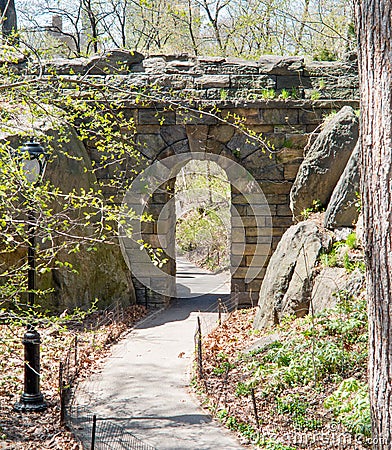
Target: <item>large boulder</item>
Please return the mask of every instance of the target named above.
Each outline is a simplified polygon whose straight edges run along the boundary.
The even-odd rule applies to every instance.
[[[43,300],[49,308],[59,310],[66,308],[83,307],[88,307],[93,301],[98,300],[98,306],[102,308],[115,303],[119,303],[125,306],[137,302],[130,274],[122,255],[119,245],[96,243],[93,251],[89,251],[90,244],[81,245],[80,251],[76,253],[64,251],[59,254],[59,259],[70,263],[76,273],[60,266],[53,269],[49,274],[49,278],[41,277],[43,286],[52,288],[54,292]],[[91,169],[91,163],[84,145],[78,138],[74,130],[70,127],[66,132],[68,138],[64,144],[58,132],[54,130],[48,130],[46,134],[52,136],[53,158],[47,167],[46,176],[55,186],[60,188],[62,192],[67,193],[74,189],[78,190],[83,189],[87,192],[91,189],[96,189],[97,180]],[[88,227],[82,226],[76,230],[82,241],[84,237],[88,236],[91,231]]]
[[[359,215],[357,204],[358,202],[357,193],[359,192],[360,174],[360,167],[359,163],[360,151],[360,146],[358,142],[339,181],[333,192],[326,211],[324,225],[327,228],[352,227],[357,220]]]
[[[99,243],[95,244],[95,251],[90,251],[91,243],[84,245],[85,238],[89,237],[90,229],[81,222],[80,226],[75,227],[67,236],[62,237],[53,232],[53,244],[60,247],[65,240],[80,242],[80,252],[69,252],[70,247],[65,247],[55,258],[59,261],[52,266],[52,271],[37,275],[37,287],[41,290],[49,290],[47,294],[36,300],[43,308],[53,311],[60,311],[77,307],[88,308],[97,299],[99,307],[105,307],[116,302],[126,306],[136,301],[132,280],[118,245]],[[77,191],[95,189],[97,179],[91,170],[91,162],[83,144],[78,138],[74,130],[70,127],[64,130],[65,124],[61,134],[50,126],[43,123],[41,129],[46,135],[51,137],[52,156],[45,173],[45,180],[49,180],[64,193],[70,193],[73,189]],[[20,246],[14,252],[1,255],[0,264],[0,274],[10,267],[19,267],[26,259],[26,250]],[[9,131],[0,133],[0,141],[7,140],[13,148],[17,148],[26,139],[21,137],[10,129]],[[82,216],[78,210],[67,210],[69,220]],[[54,214],[59,213],[63,207],[55,202],[51,207]],[[41,236],[38,241],[42,247],[49,244],[41,242]],[[72,266],[72,271],[67,268],[68,263]],[[64,140],[64,132],[68,136]],[[57,202],[61,202],[60,196]]]
[[[316,222],[308,220],[290,227],[283,236],[270,260],[260,292],[259,301],[259,308],[254,321],[254,328],[260,329],[280,322],[281,318],[286,315],[294,315],[301,317],[308,313],[312,290],[312,283],[314,275],[314,268],[317,263],[320,252],[329,248],[331,241],[329,236],[321,231]]]
[[[312,313],[317,314],[326,309],[334,308],[342,296],[351,295],[355,296],[359,294],[364,285],[364,273],[357,269],[349,274],[346,269],[341,267],[324,267],[316,277],[314,280],[311,299],[312,305]]]
[[[326,207],[334,189],[344,170],[358,139],[358,119],[352,107],[345,106],[332,118],[328,121],[324,128],[306,154],[304,160],[301,165],[291,191],[290,196],[290,207],[293,213],[294,218],[298,220],[301,218],[301,212],[308,208],[312,208],[313,200],[319,200],[324,207]]]

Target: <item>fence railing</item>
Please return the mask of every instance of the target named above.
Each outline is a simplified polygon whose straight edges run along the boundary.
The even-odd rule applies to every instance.
[[[211,383],[208,379],[208,375],[204,370],[205,362],[205,358],[203,349],[204,341],[203,337],[209,334],[215,329],[222,325],[229,317],[232,311],[238,309],[238,296],[234,295],[226,302],[221,305],[215,305],[214,308],[218,308],[218,320],[213,321],[206,319],[202,316],[198,316],[196,330],[194,337],[195,341],[195,356],[198,380],[200,385],[204,387],[205,392],[213,402],[211,411],[214,416],[219,408],[227,409],[227,394],[229,386],[234,382],[231,380],[232,372],[235,373],[236,364],[228,364],[226,369],[221,378],[219,384],[215,381]],[[260,431],[260,416],[259,411],[261,407],[257,404],[261,402],[254,387],[250,387],[247,393],[243,398],[244,403],[243,408],[249,411],[249,416],[254,416],[255,430]],[[224,312],[219,315],[219,310]]]
[[[239,298],[238,293],[230,296],[227,300],[223,300],[220,298],[206,310],[203,310],[203,315],[197,316],[197,324],[194,336],[195,354],[197,369],[197,373],[200,381],[204,383],[204,388],[208,391],[207,383],[204,376],[203,365],[203,337],[209,334],[216,328],[222,325],[225,320],[229,317],[230,313],[238,308]],[[216,312],[218,316],[216,319]],[[215,313],[213,314],[207,314],[209,313]]]
[[[111,419],[94,415],[88,407],[77,405],[75,394],[80,366],[79,343],[76,335],[73,341],[60,364],[59,372],[60,416],[61,423],[70,429],[81,442],[85,450],[156,450],[150,445],[142,441],[122,426]],[[209,334],[213,329],[222,324],[229,316],[230,312],[238,308],[238,295],[235,294],[225,300],[220,299],[198,316],[195,337],[195,349],[197,357],[198,371],[200,379],[204,379],[203,370],[203,336]],[[120,306],[116,306],[101,316],[96,324],[97,328],[113,321],[120,320],[123,313]]]
[[[75,436],[79,439],[84,449],[89,450],[156,450],[152,446],[142,441],[120,425],[104,417],[98,417],[92,413],[90,409],[86,407],[77,405],[75,394],[80,370],[80,365],[79,344],[77,334],[75,336],[59,366],[59,373],[58,380],[60,399],[60,421],[62,425],[73,431]],[[118,322],[124,320],[124,310],[118,303],[111,308],[106,310],[97,317],[92,330],[114,322]],[[109,336],[108,339],[115,339],[115,336]]]

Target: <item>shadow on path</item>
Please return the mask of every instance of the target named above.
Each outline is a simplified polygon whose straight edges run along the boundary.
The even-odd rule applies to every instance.
[[[81,385],[77,395],[79,407],[96,415],[101,419],[109,419],[120,425],[139,439],[159,450],[214,450],[237,450],[243,448],[230,434],[199,407],[189,392],[189,378],[194,349],[194,336],[198,314],[202,320],[211,319],[216,322],[217,314],[208,311],[224,293],[223,289],[211,295],[204,292],[206,286],[196,290],[195,280],[192,278],[192,285],[188,285],[192,298],[177,298],[169,308],[149,317],[141,323],[123,340],[113,348],[112,354],[99,373],[95,374],[86,382]],[[195,292],[203,295],[194,296]],[[86,432],[81,429],[80,435]],[[199,270],[193,267],[194,272]]]

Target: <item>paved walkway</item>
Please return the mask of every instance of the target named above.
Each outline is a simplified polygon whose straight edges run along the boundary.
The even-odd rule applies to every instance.
[[[228,432],[214,421],[197,405],[197,401],[189,392],[189,371],[194,351],[194,336],[198,311],[206,311],[216,302],[217,298],[228,292],[227,276],[222,274],[215,277],[181,260],[178,266],[179,292],[182,298],[175,301],[171,307],[147,319],[131,332],[127,337],[114,347],[112,356],[105,365],[100,373],[95,375],[83,385],[78,400],[99,418],[104,417],[112,419],[143,441],[160,450],[207,450],[211,449],[228,450],[244,448]],[[216,320],[216,316],[208,312],[201,312],[202,324],[212,320]],[[214,294],[205,294],[213,290]]]

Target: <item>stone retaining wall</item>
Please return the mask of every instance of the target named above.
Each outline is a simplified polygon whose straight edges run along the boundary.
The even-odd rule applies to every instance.
[[[359,107],[356,101],[343,100],[339,101],[270,100],[266,101],[244,103],[239,106],[228,102],[219,105],[220,112],[214,116],[200,112],[186,115],[183,109],[166,111],[159,105],[144,107],[127,106],[126,114],[134,119],[137,132],[136,138],[141,152],[145,157],[145,167],[169,156],[197,152],[224,156],[238,163],[256,179],[264,194],[270,208],[272,220],[272,247],[256,245],[263,238],[256,226],[257,220],[251,206],[241,193],[232,189],[232,234],[232,266],[237,268],[232,270],[232,292],[238,294],[241,305],[257,304],[260,288],[268,260],[286,229],[293,224],[289,203],[289,193],[303,156],[304,147],[319,126],[324,116],[348,104],[354,107]],[[146,224],[142,234],[143,239],[154,247],[164,247],[159,240],[164,234],[165,245],[174,246],[175,213],[173,208],[165,220],[172,220],[164,232],[158,233],[157,226],[160,213],[171,195],[156,194],[146,209],[154,216],[155,224]],[[223,120],[229,111],[231,116],[236,115],[244,117],[248,131],[257,134],[262,133],[263,140],[273,146],[272,152],[268,151],[260,141],[251,138]],[[160,305],[168,302],[170,296],[156,294],[138,281],[134,280],[137,296],[140,302],[147,300],[149,305]],[[135,259],[139,247],[130,242],[127,248],[129,260],[140,267],[148,262]],[[253,260],[253,267],[258,259],[262,262],[257,266],[258,274],[251,283],[244,282],[246,273]],[[164,281],[151,273],[146,285],[162,285]],[[175,276],[175,262],[170,258],[165,268],[166,272]],[[241,248],[243,237],[236,238],[242,226],[245,230],[245,248]],[[111,176],[107,168],[99,174],[104,179]],[[237,225],[234,212],[241,218]],[[90,154],[94,160],[94,152],[90,147]],[[168,287],[168,292],[173,292],[173,286]],[[166,186],[160,191],[165,193]]]
[[[271,212],[272,222],[272,247],[258,245],[263,239],[256,224],[258,219],[247,199],[237,189],[232,189],[232,292],[238,294],[241,304],[256,304],[268,260],[284,232],[293,223],[289,205],[289,193],[303,156],[304,149],[309,139],[317,133],[324,117],[346,105],[358,108],[358,79],[356,59],[352,57],[342,62],[313,62],[306,65],[302,58],[266,56],[257,61],[246,61],[234,58],[173,56],[162,55],[146,57],[135,52],[116,50],[109,54],[88,59],[61,60],[46,62],[43,68],[46,74],[54,72],[77,81],[82,74],[86,80],[109,87],[128,117],[133,119],[136,132],[134,139],[144,159],[141,169],[172,155],[199,153],[224,156],[238,163],[253,176],[263,191]],[[147,268],[148,261],[138,259],[138,246],[129,241],[126,245],[129,267],[143,268],[143,281],[134,279],[138,301],[152,305],[164,305],[174,293],[173,281],[166,281]],[[158,221],[144,225],[140,236],[154,248],[161,247],[163,237],[168,247],[174,246],[175,212],[169,207],[164,211],[168,216],[164,232],[158,233]],[[176,173],[172,173],[174,178],[161,188],[168,193],[154,195],[146,207],[156,220],[169,200]],[[251,264],[256,265],[258,273],[251,283],[246,282],[245,276]],[[170,257],[164,269],[168,274],[175,275],[175,261]],[[242,126],[269,144],[269,151],[262,142],[243,133]],[[168,295],[160,294],[146,286],[166,286]],[[102,179],[110,178],[112,167],[98,171]],[[96,160],[94,145],[92,141],[87,145],[91,159]],[[245,243],[239,231],[243,225],[245,232]],[[243,119],[241,126],[235,124],[235,117]],[[128,92],[133,100],[125,101]]]

